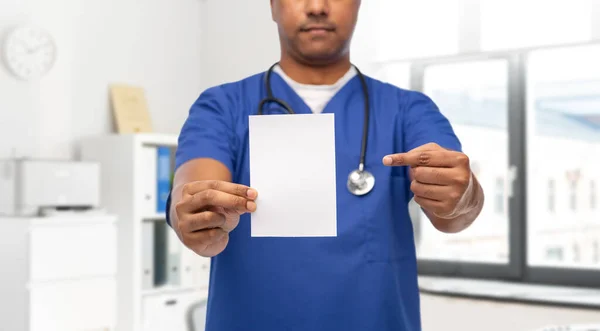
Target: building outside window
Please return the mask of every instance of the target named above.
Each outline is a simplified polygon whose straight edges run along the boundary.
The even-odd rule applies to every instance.
[[[600,55],[600,45],[565,47],[527,52],[527,73],[525,78],[527,82],[527,120],[534,125],[526,129],[527,161],[526,211],[527,233],[527,267],[543,274],[544,268],[557,268],[573,275],[571,281],[576,282],[579,278],[599,280],[599,276],[587,274],[600,272],[600,263],[594,265],[593,271],[585,268],[594,259],[593,242],[600,237],[600,228],[596,226],[599,219],[597,211],[589,212],[594,197],[589,194],[592,179],[596,181],[596,192],[598,188],[597,170],[599,166],[600,144],[599,106],[600,98],[600,67],[592,65]],[[559,243],[567,240],[574,240],[564,247],[564,260],[558,260],[546,251],[548,247],[543,247],[549,242]],[[554,154],[558,149],[566,154],[561,156],[565,161],[553,164]],[[557,227],[546,222],[548,214],[562,226]],[[550,272],[538,278],[555,278]],[[533,207],[539,203],[540,209]],[[580,245],[575,247],[575,240]]]
[[[577,183],[574,181],[573,180],[570,184],[570,204],[571,210],[575,211],[577,208]]]
[[[563,261],[564,257],[564,251],[562,247],[548,247],[546,250],[546,260],[549,261],[556,261],[558,262]]]
[[[547,205],[549,213],[554,213],[555,211],[555,185],[555,181],[551,178],[548,182],[548,207]]]
[[[574,243],[572,248],[573,250],[573,262],[580,262],[581,257],[579,245],[576,243]]]
[[[504,178],[500,177],[496,177],[495,198],[495,212],[498,214],[503,215],[505,212],[505,185]]]
[[[570,208],[572,211],[576,211],[578,206],[577,205],[577,192],[579,176],[579,171],[569,171],[568,173],[567,171],[567,176],[569,191],[569,202]]]
[[[597,206],[596,186],[596,185],[594,180],[593,179],[590,183],[590,209],[592,210],[596,210]]]

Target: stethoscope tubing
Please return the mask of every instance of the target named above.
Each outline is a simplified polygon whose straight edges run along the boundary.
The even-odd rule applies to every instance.
[[[365,166],[368,140],[368,134],[370,114],[370,101],[367,83],[364,76],[356,66],[354,66],[361,83],[362,91],[363,89],[364,107],[364,117],[363,130],[359,163],[359,171],[363,171]],[[288,114],[295,114],[292,108],[284,101],[274,97],[270,82],[272,73],[278,62],[277,62],[271,66],[266,74],[265,83],[267,93],[267,97],[261,100],[258,107],[257,115],[263,115],[263,108],[266,103],[275,103],[283,107]]]

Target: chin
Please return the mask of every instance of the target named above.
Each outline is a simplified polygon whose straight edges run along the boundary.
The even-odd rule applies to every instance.
[[[323,65],[327,65],[335,62],[340,59],[342,54],[328,50],[329,51],[309,51],[300,53],[303,60],[314,65],[314,64]]]

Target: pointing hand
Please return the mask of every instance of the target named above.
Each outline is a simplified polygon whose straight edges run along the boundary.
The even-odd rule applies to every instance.
[[[440,218],[449,219],[457,217],[470,211],[471,202],[469,198],[471,194],[473,180],[468,157],[462,153],[445,149],[434,143],[429,143],[414,149],[408,152],[389,155],[383,158],[383,164],[389,166],[410,166],[411,190],[415,196],[415,201],[425,210]]]

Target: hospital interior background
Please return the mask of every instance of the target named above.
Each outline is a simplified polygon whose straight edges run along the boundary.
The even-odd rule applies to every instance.
[[[352,61],[365,74],[402,88],[421,90],[431,97],[451,122],[487,195],[484,209],[477,221],[463,233],[449,235],[436,231],[415,203],[410,204],[418,259],[423,331],[515,331],[600,330],[600,0],[364,0],[351,48]],[[99,225],[92,233],[70,226],[25,240],[20,240],[15,229],[27,229],[23,222],[0,214],[0,331],[202,331],[208,288],[209,260],[189,253],[165,223],[164,213],[146,205],[148,192],[156,189],[156,147],[176,148],[177,136],[194,100],[203,89],[265,71],[280,56],[277,32],[266,0],[115,0],[93,1],[69,0],[0,0],[0,50],[4,55],[5,43],[15,26],[36,26],[53,38],[56,49],[56,60],[46,74],[36,79],[20,79],[0,60],[0,161],[18,158],[77,162],[83,159],[101,159],[100,187],[103,199],[99,208],[116,217],[115,228]],[[117,135],[108,89],[114,82],[138,86],[144,89],[153,128],[148,134]],[[164,259],[175,256],[183,276],[155,284],[151,270],[173,269],[166,263],[152,264],[155,251]],[[32,269],[48,271],[41,276],[66,276],[61,281],[32,279]],[[68,278],[83,268],[96,272],[91,278]],[[0,198],[6,197],[5,174],[0,166]],[[160,237],[155,243],[144,239]]]

